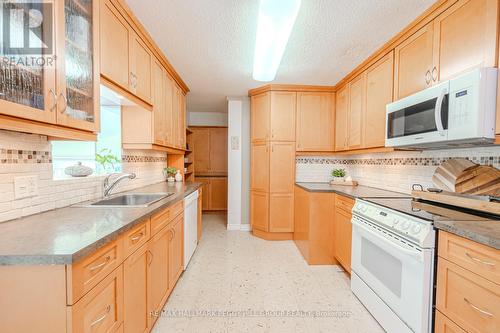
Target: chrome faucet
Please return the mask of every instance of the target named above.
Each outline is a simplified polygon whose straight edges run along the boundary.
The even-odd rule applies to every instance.
[[[123,174],[119,173],[111,173],[104,179],[103,186],[103,196],[106,197],[110,195],[111,191],[115,188],[118,183],[125,179],[135,179],[137,174],[133,173],[127,173]],[[121,174],[121,176],[117,177],[114,181],[110,183],[110,178],[114,175],[118,175]]]

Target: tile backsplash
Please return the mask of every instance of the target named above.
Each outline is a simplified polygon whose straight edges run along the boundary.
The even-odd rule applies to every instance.
[[[484,147],[465,149],[436,150],[419,152],[415,151],[401,151],[386,153],[355,155],[337,155],[316,157],[312,156],[297,156],[296,161],[296,181],[301,182],[327,182],[331,180],[330,172],[335,168],[344,168],[349,176],[363,185],[382,188],[405,193],[410,193],[412,184],[421,184],[425,188],[433,186],[432,177],[437,166],[447,159],[458,157],[467,158],[477,164],[490,165],[500,169],[500,146]]]
[[[51,145],[46,136],[13,132],[0,130],[0,222],[17,218],[98,198],[102,195],[102,183],[104,176],[92,176],[84,178],[73,178],[61,180],[53,180],[52,171]],[[120,183],[115,191],[129,190],[164,181],[163,169],[166,165],[167,155],[163,152],[139,150],[124,150],[122,154],[122,164],[123,172],[133,172],[137,175],[136,179]],[[38,179],[38,196],[14,200],[14,180],[17,176],[37,175]]]

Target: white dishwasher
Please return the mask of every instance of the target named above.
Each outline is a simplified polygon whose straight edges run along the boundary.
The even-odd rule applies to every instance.
[[[197,246],[198,241],[197,238],[197,232],[198,196],[199,190],[187,196],[184,200],[184,262],[184,270],[186,269],[193,254]]]

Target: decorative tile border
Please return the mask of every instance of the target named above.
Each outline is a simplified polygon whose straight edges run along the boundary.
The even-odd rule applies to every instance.
[[[31,164],[52,163],[52,157],[50,151],[41,151],[27,150],[5,149],[1,148],[0,151],[0,164]]]
[[[344,165],[369,165],[392,166],[438,166],[443,162],[452,158],[457,158],[455,157],[440,157],[418,158],[413,157],[407,158],[385,158],[369,159],[365,158],[353,159],[342,159],[331,157],[332,158],[324,157],[296,157],[296,163],[301,164],[321,164]],[[483,165],[489,165],[497,167],[500,166],[500,156],[464,156],[463,158],[468,159],[475,163]]]
[[[127,163],[141,163],[162,162],[166,162],[168,157],[164,156],[149,156],[129,155],[122,155],[122,162]]]

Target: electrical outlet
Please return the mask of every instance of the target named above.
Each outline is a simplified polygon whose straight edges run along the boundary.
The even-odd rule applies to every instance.
[[[239,137],[237,136],[231,136],[231,149],[234,150],[239,150]]]
[[[20,199],[34,196],[38,195],[38,176],[34,175],[36,176],[31,176],[15,177],[14,182],[15,191],[14,196],[15,194],[15,199]]]

